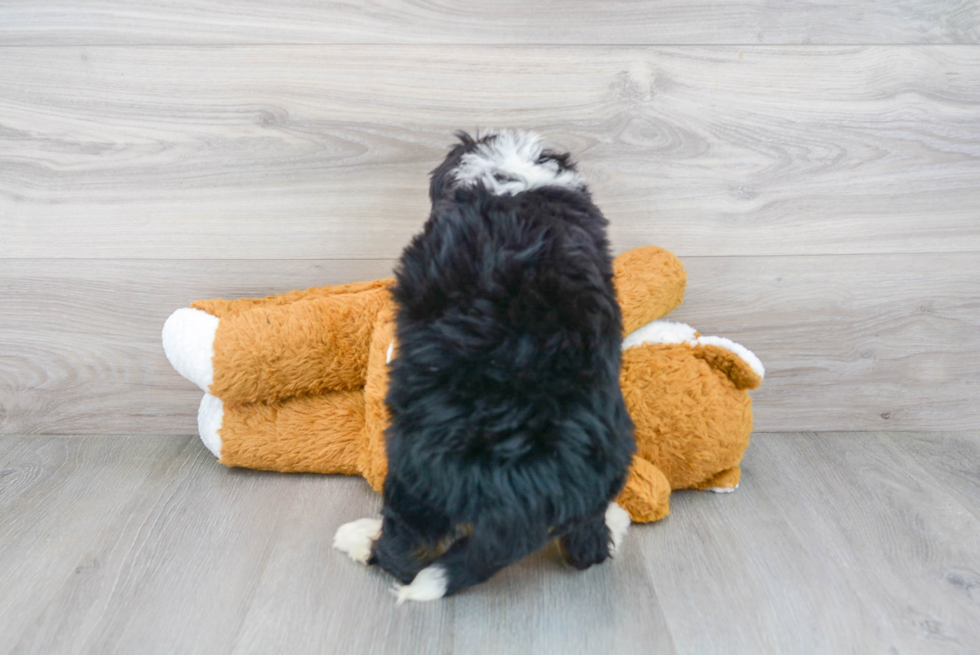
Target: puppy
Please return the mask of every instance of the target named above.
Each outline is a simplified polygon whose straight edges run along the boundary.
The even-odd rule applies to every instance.
[[[582,570],[613,555],[629,524],[629,516],[613,501],[624,484],[635,442],[619,383],[622,329],[604,220],[569,156],[543,149],[538,135],[506,131],[475,139],[464,133],[430,178],[431,214],[423,230],[406,248],[396,269],[397,356],[391,364],[387,403],[392,417],[387,437],[388,471],[384,486],[383,520],[363,519],[340,527],[333,544],[359,562],[378,565],[403,583],[395,588],[399,602],[434,600],[480,582],[557,538],[566,562]]]

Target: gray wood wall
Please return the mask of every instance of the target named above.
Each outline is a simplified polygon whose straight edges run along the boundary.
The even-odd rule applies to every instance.
[[[767,381],[754,395],[758,431],[936,430],[980,428],[980,2],[944,0],[836,3],[693,0],[682,2],[396,1],[356,4],[185,0],[139,5],[117,0],[65,1],[7,0],[0,5],[0,433],[194,433],[198,393],[169,367],[160,347],[159,330],[170,311],[200,297],[256,295],[383,276],[426,215],[426,177],[457,129],[526,126],[575,153],[612,225],[615,250],[656,243],[680,255],[689,271],[687,303],[673,315],[706,333],[727,336],[754,350],[768,367]]]

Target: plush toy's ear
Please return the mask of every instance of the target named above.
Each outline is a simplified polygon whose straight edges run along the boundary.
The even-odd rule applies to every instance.
[[[761,385],[765,373],[760,362],[757,366],[753,365],[758,361],[754,354],[739,345],[724,339],[728,344],[722,345],[715,345],[710,342],[704,342],[695,348],[695,354],[714,368],[724,373],[732,382],[737,389],[755,389]],[[739,347],[751,356],[752,362],[744,353],[740,354],[729,346],[729,344]]]
[[[686,281],[686,274],[679,259],[670,252],[655,246],[645,246],[622,253],[614,261],[615,286],[623,317],[624,336],[646,324],[666,315],[682,303]]]
[[[696,332],[694,328],[686,324],[667,321],[653,321],[630,333],[624,340],[622,346],[624,351],[643,345],[684,344],[691,347],[694,355],[729,378],[737,389],[754,389],[760,386],[765,375],[765,368],[757,356],[745,347],[726,338],[714,336],[703,336]]]

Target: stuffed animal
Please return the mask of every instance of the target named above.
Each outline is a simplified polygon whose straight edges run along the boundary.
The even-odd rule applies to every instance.
[[[289,472],[358,474],[380,492],[387,468],[384,434],[388,419],[385,403],[388,363],[396,356],[390,279],[297,291],[259,299],[198,301],[173,313],[162,329],[165,354],[178,372],[205,391],[198,415],[199,433],[206,447],[226,466]],[[739,464],[752,428],[751,400],[746,390],[757,388],[765,374],[761,363],[749,350],[724,338],[701,336],[687,325],[659,320],[681,303],[687,277],[677,257],[652,245],[622,253],[614,262],[616,291],[623,315],[624,335],[621,383],[626,403],[635,424],[637,448],[626,485],[618,500],[636,522],[654,521],[668,515],[671,489],[688,488],[733,491],[739,483]]]

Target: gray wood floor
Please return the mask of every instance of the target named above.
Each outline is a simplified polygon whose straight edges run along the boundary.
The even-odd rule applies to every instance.
[[[674,494],[671,517],[654,525],[634,526],[617,561],[580,574],[560,566],[555,551],[544,551],[502,572],[488,583],[441,602],[396,608],[383,574],[360,567],[329,548],[332,534],[341,522],[376,513],[380,500],[360,479],[229,470],[217,465],[196,439],[187,437],[4,437],[0,447],[0,653],[807,653],[977,653],[980,643],[980,432],[758,434],[746,455],[742,487],[728,496],[689,491]]]

